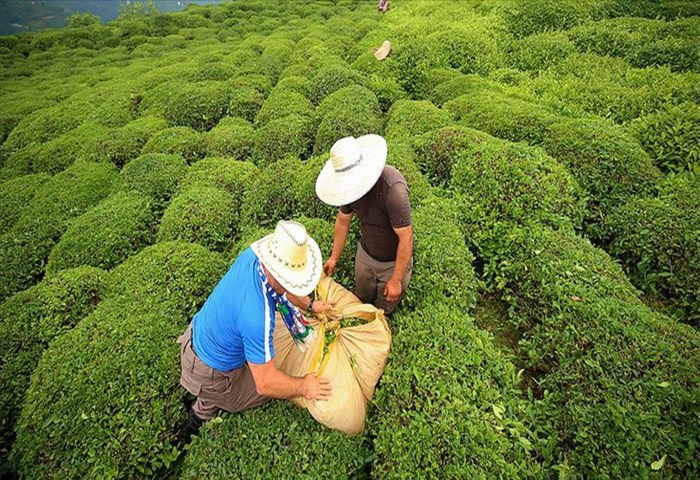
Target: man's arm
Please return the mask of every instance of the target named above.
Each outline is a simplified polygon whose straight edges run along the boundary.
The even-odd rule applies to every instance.
[[[332,389],[330,379],[322,378],[318,378],[310,373],[303,377],[294,377],[286,374],[275,367],[274,359],[264,364],[258,364],[248,363],[253,377],[258,394],[270,397],[284,399],[302,396],[310,400],[326,400],[330,397]]]
[[[330,257],[324,265],[324,270],[327,275],[332,275],[340,258],[345,245],[351,222],[353,213],[344,213],[339,210],[336,219],[334,229],[334,237],[332,253]]]
[[[300,297],[287,292],[286,295],[290,302],[297,307],[303,311],[307,311],[311,302],[311,296],[306,296]],[[335,302],[323,301],[314,301],[312,309],[312,313],[320,313],[330,309],[334,306]]]
[[[394,302],[398,300],[402,292],[402,287],[401,282],[408,266],[413,252],[413,236],[412,225],[408,225],[407,227],[393,228],[399,239],[397,251],[397,255],[393,274],[391,278],[387,283],[384,290],[384,295],[387,302]]]

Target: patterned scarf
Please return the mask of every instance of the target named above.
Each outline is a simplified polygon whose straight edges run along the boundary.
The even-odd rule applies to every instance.
[[[286,294],[280,295],[276,293],[270,284],[259,262],[258,261],[257,268],[258,274],[266,290],[266,294],[270,296],[275,303],[277,310],[281,315],[288,330],[293,339],[296,346],[304,353],[308,345],[315,338],[316,333],[299,309],[295,306],[287,299]]]

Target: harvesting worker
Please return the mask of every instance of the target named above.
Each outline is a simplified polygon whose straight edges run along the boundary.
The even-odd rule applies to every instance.
[[[181,345],[181,385],[197,398],[191,407],[187,430],[188,435],[194,433],[204,421],[211,419],[219,409],[236,412],[261,405],[273,398],[304,397],[308,399],[326,400],[331,394],[331,381],[310,374],[303,377],[294,377],[277,370],[274,361],[273,334],[275,326],[275,312],[279,311],[296,343],[304,343],[312,329],[301,314],[301,309],[317,313],[325,311],[333,306],[330,302],[314,301],[308,296],[317,286],[322,270],[322,258],[318,245],[307,233],[303,225],[289,221],[280,221],[273,233],[255,242],[242,252],[218,284],[178,341]]]
[[[358,138],[348,137],[338,140],[330,150],[330,158],[325,164],[316,181],[316,193],[323,202],[339,208],[335,222],[332,254],[323,266],[327,275],[332,275],[343,251],[353,215],[358,215],[361,228],[361,239],[358,244],[355,259],[355,295],[365,303],[371,303],[391,315],[404,294],[411,278],[413,263],[413,234],[408,185],[401,173],[386,163],[387,145],[383,137],[376,135],[366,135]]]

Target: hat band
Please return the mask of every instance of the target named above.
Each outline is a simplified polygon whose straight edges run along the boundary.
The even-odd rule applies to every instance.
[[[358,159],[353,163],[347,166],[337,169],[335,169],[335,172],[340,173],[350,170],[360,164],[364,156],[360,155]]]

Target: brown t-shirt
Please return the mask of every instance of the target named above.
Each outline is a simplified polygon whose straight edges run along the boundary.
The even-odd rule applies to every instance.
[[[395,260],[399,241],[397,236],[393,229],[411,225],[411,212],[409,200],[408,186],[402,174],[393,167],[386,165],[377,183],[360,199],[348,205],[339,207],[343,214],[356,213],[361,221],[361,244],[365,251],[376,260],[386,262]]]

